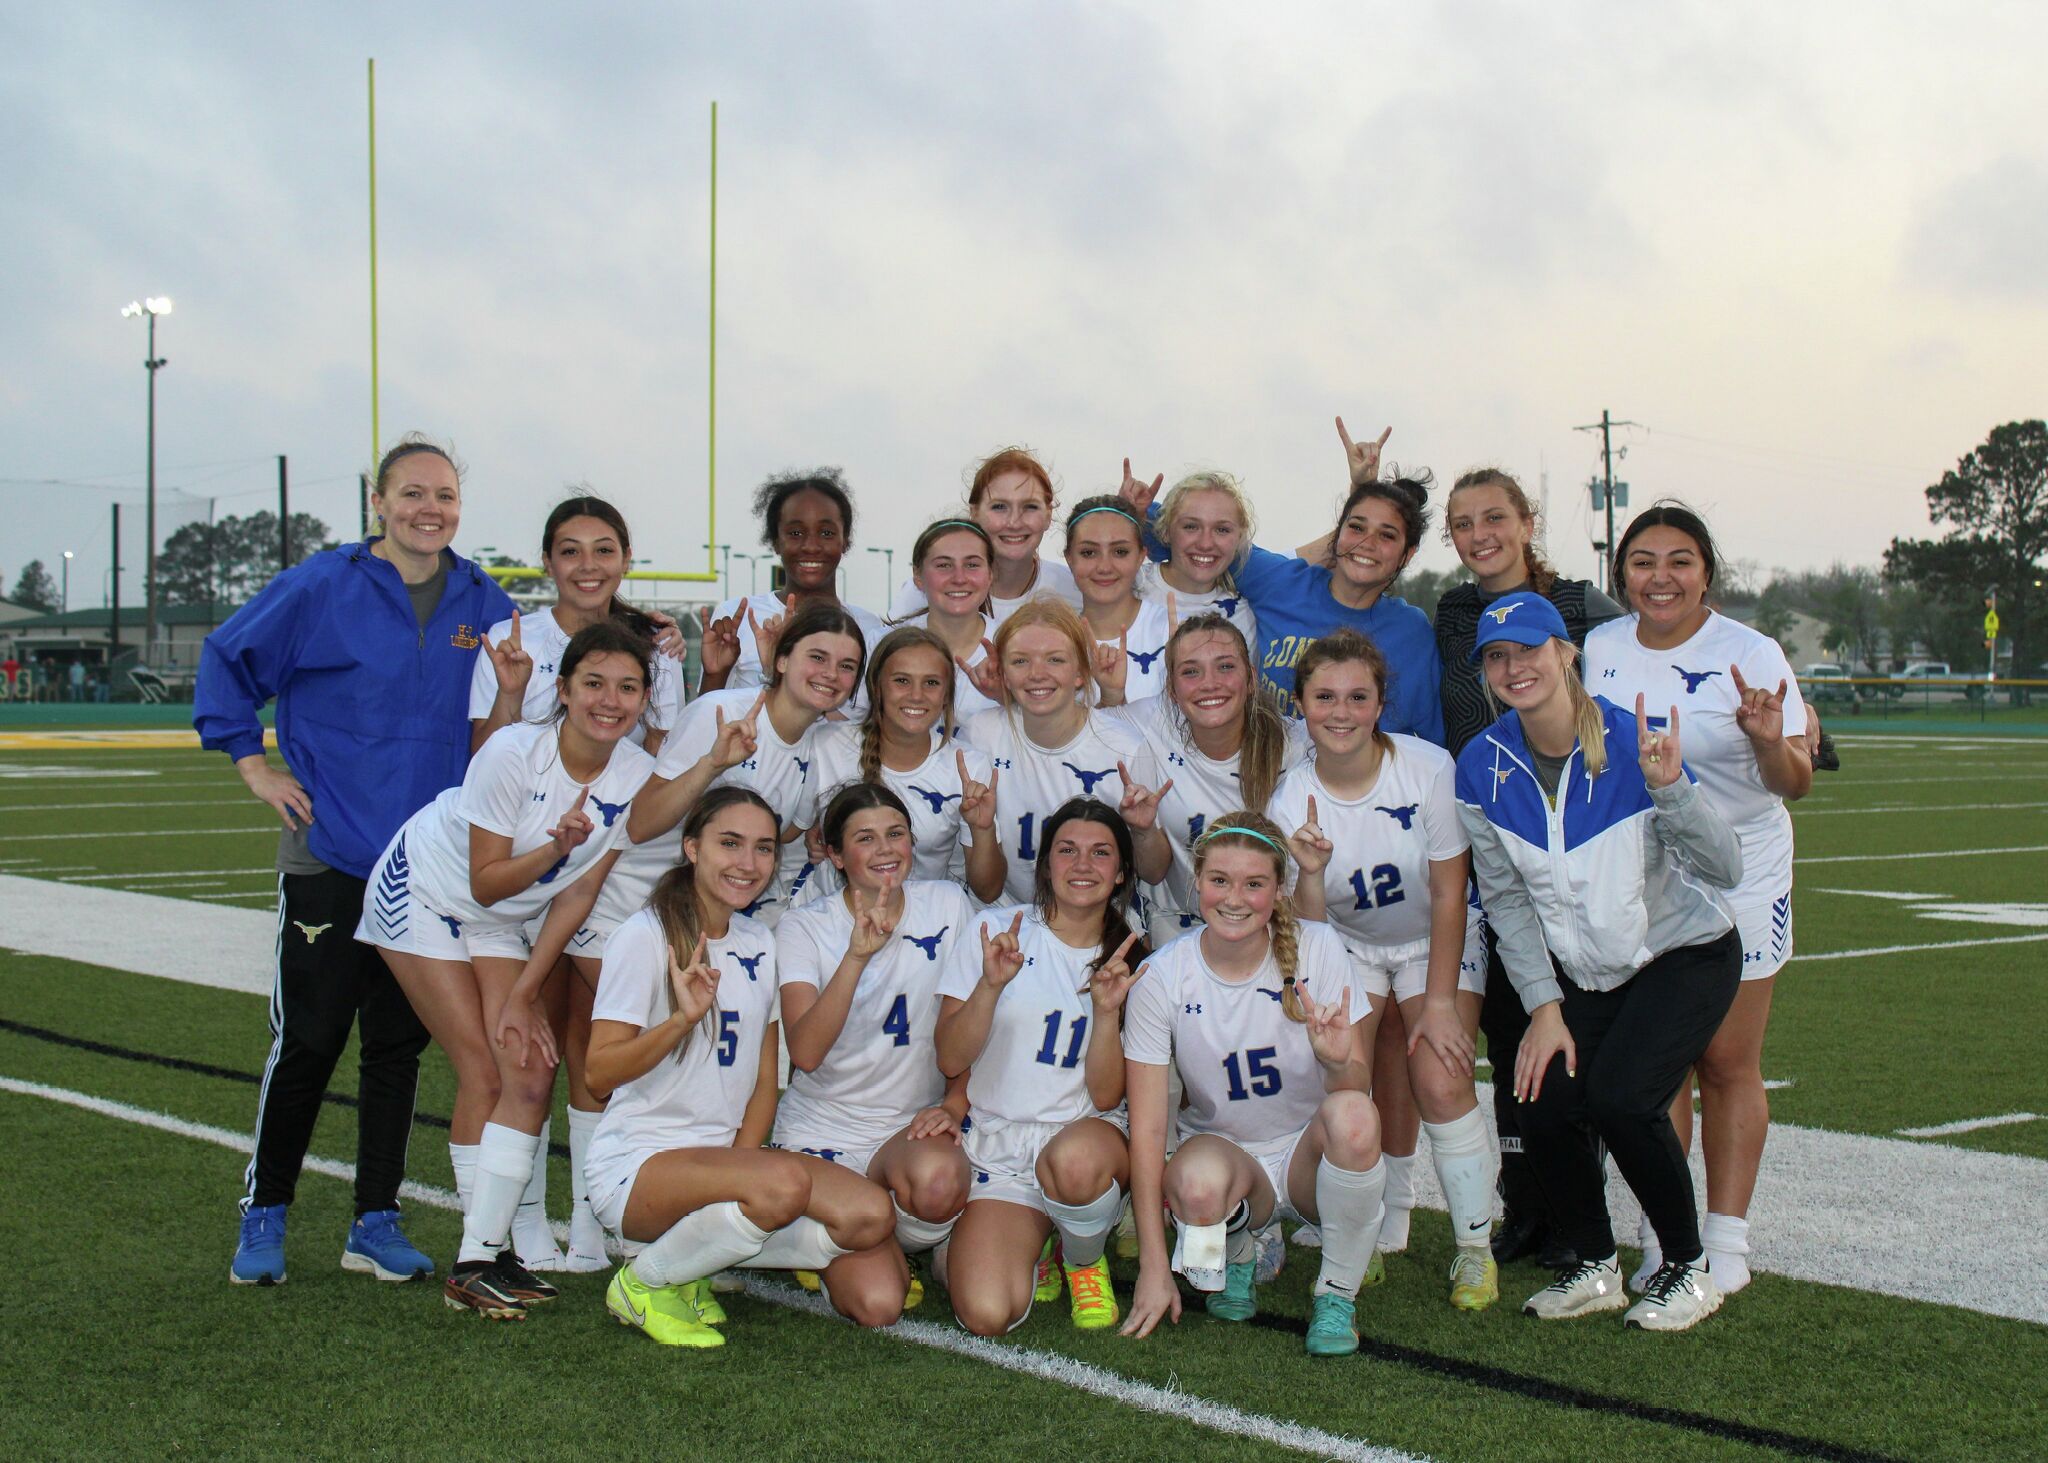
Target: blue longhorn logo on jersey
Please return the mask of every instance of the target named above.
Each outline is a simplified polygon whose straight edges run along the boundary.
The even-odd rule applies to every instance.
[[[1284,992],[1267,988],[1259,987],[1258,992],[1272,999],[1278,1004],[1284,1000]]]
[[[461,922],[456,918],[445,915],[436,915],[448,928],[452,938],[461,939]]]
[[[908,790],[929,802],[933,814],[943,814],[947,802],[959,800],[961,793],[945,794],[912,783]]]
[[[1216,599],[1211,606],[1213,612],[1226,618],[1234,617],[1241,602],[1241,597],[1237,596]]]
[[[1418,810],[1419,804],[1411,804],[1395,807],[1376,805],[1376,809],[1398,822],[1404,831],[1411,831],[1413,819]]]
[[[614,826],[616,820],[630,805],[630,799],[615,804],[606,802],[592,794],[588,801],[598,811],[603,820],[603,825],[607,828]]]
[[[724,952],[741,966],[750,982],[758,980],[757,968],[765,956],[766,951],[748,958],[733,951]]]
[[[1523,607],[1526,601],[1517,601],[1484,610],[1483,614],[1493,619],[1496,625],[1504,625],[1508,616],[1516,610]]]
[[[1723,673],[1717,670],[1712,670],[1701,672],[1692,672],[1673,664],[1671,668],[1685,680],[1686,692],[1689,696],[1695,694],[1705,681]]]
[[[1143,652],[1126,649],[1127,659],[1136,665],[1141,674],[1149,674],[1153,664],[1164,652],[1163,645],[1160,649],[1150,652]]]
[[[741,909],[739,913],[752,918],[763,908],[773,901],[773,895],[765,889],[762,894]]]
[[[536,880],[537,884],[545,885],[551,883],[566,865],[569,860],[569,854],[564,854],[543,874]]]
[[[794,760],[799,769],[800,775],[806,778],[808,777],[811,762],[807,759],[795,756]]]
[[[1063,761],[1061,765],[1073,774],[1081,783],[1083,796],[1093,796],[1095,784],[1113,774],[1116,769],[1112,768],[1097,772],[1084,771],[1070,762]]]
[[[902,938],[922,950],[929,961],[936,961],[938,957],[938,944],[951,927],[943,926],[937,933],[927,936],[904,935]]]

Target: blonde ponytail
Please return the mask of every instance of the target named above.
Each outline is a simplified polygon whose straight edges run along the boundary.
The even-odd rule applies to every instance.
[[[1575,647],[1569,655],[1560,652],[1561,675],[1571,703],[1576,734],[1579,743],[1582,766],[1589,782],[1607,769],[1605,720],[1599,706],[1585,688],[1575,669],[1577,655]],[[1570,642],[1553,642],[1566,645]]]
[[[1283,989],[1281,1003],[1283,1013],[1291,1020],[1298,1023],[1306,1022],[1306,1014],[1296,980],[1299,960],[1300,925],[1289,896],[1282,894],[1276,901],[1270,925],[1271,948],[1274,959],[1281,972]]]

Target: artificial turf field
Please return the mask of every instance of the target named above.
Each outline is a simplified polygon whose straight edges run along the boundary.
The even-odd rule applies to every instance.
[[[246,1138],[267,1043],[263,997],[40,954],[32,879],[152,895],[251,915],[274,906],[273,821],[220,758],[131,736],[91,746],[54,732],[0,739],[0,1000],[0,1240],[17,1267],[0,1308],[0,1406],[9,1456],[673,1453],[772,1458],[1426,1456],[1438,1459],[2048,1456],[2048,1115],[1916,1138],[1901,1131],[2048,1112],[2048,1095],[2026,1039],[2048,1016],[2048,741],[1960,732],[1950,739],[1855,736],[1798,812],[1797,960],[1779,979],[1765,1066],[1777,1125],[1755,1207],[1757,1281],[1693,1334],[1625,1333],[1616,1317],[1539,1326],[1517,1304],[1550,1277],[1527,1263],[1503,1268],[1501,1306],[1471,1317],[1443,1303],[1450,1240],[1441,1216],[1419,1211],[1412,1245],[1359,1303],[1366,1350],[1353,1360],[1310,1362],[1300,1348],[1315,1254],[1295,1249],[1253,1327],[1227,1328],[1198,1314],[1143,1344],[1075,1333],[1060,1307],[1043,1307],[1005,1343],[970,1343],[948,1323],[940,1290],[896,1333],[866,1334],[801,1309],[776,1276],[736,1302],[722,1352],[674,1354],[618,1329],[602,1310],[603,1277],[564,1277],[564,1298],[515,1326],[446,1311],[433,1286],[379,1286],[336,1265],[350,1210],[347,1183],[309,1171],[291,1213],[289,1284],[259,1291],[226,1284]],[[445,1064],[428,1055],[409,1172],[429,1192],[452,1187],[441,1130],[453,1090]],[[412,1236],[445,1265],[460,1231],[440,1192],[408,1201]],[[311,1152],[344,1165],[354,1154],[353,1114],[331,1101]],[[151,907],[113,901],[108,912],[148,945]],[[207,948],[133,963],[210,973]],[[555,1159],[553,1212],[567,1209],[567,1168]],[[354,1092],[349,1058],[330,1088]]]

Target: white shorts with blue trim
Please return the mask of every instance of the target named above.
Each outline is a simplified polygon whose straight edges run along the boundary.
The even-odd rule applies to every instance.
[[[971,1111],[961,1142],[970,1167],[969,1200],[1001,1200],[1046,1213],[1046,1200],[1036,1174],[1036,1162],[1047,1145],[1073,1123],[1010,1121]],[[1114,1111],[1088,1115],[1112,1124],[1128,1139],[1129,1125],[1127,1111],[1121,1107]]]
[[[1743,949],[1742,981],[1773,978],[1783,967],[1793,954],[1792,890],[1788,887],[1775,895],[1738,903],[1731,899],[1729,905]]]
[[[412,887],[402,828],[371,872],[365,896],[364,911],[354,934],[355,940],[385,949],[433,959],[465,963],[476,957],[496,957],[524,961],[531,952],[525,933],[517,924],[490,924],[457,918],[434,908]]]

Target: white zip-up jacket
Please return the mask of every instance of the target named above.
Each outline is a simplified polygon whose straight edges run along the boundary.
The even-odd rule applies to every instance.
[[[1698,789],[1690,769],[1668,788],[1650,790],[1637,762],[1637,729],[1633,715],[1596,696],[1606,727],[1606,770],[1588,779],[1576,746],[1563,769],[1554,806],[1543,790],[1518,714],[1510,711],[1465,747],[1457,760],[1456,791],[1483,908],[1506,971],[1529,1012],[1562,997],[1553,961],[1582,990],[1612,990],[1625,984],[1648,962],[1671,950],[1712,940],[1733,926],[1721,892],[1741,882],[1741,855],[1737,837]]]

